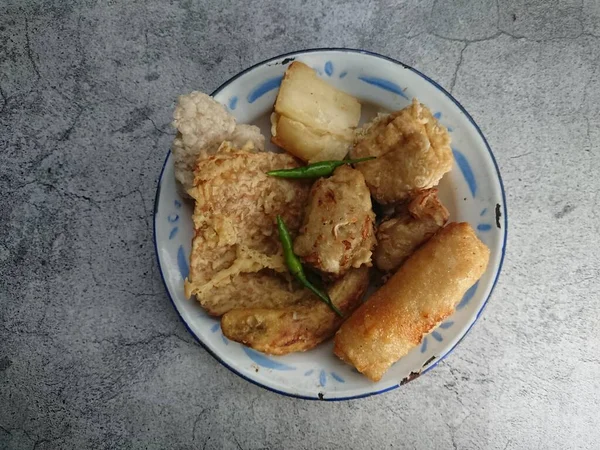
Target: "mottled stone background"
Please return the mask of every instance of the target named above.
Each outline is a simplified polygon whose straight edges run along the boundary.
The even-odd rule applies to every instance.
[[[600,4],[598,0],[541,1],[335,1],[323,6],[319,0],[277,2],[185,1],[0,1],[0,448],[18,449],[85,448],[327,449],[332,448],[487,449],[598,449],[600,444],[599,218],[600,120]],[[385,395],[342,403],[309,402],[282,397],[245,382],[220,365],[193,340],[173,310],[158,276],[152,241],[151,212],[157,178],[173,134],[169,122],[176,95],[195,89],[209,92],[235,73],[265,58],[293,50],[326,46],[347,46],[381,52],[418,68],[452,92],[480,124],[496,155],[508,193],[509,243],[503,274],[482,319],[452,355],[428,375]]]

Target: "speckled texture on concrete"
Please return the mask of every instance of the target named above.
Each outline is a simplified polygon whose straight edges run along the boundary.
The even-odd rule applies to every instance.
[[[597,326],[600,315],[600,204],[600,4],[597,0],[420,1],[337,1],[324,6],[317,0],[280,2],[100,1],[91,0],[40,2],[3,0],[0,9],[0,449],[95,448],[249,449],[384,448],[442,449],[597,449],[600,441],[600,334]],[[196,88],[209,92],[233,74],[265,58],[298,49],[324,46],[347,46],[377,51],[413,65],[453,92],[479,123],[496,155],[506,184],[509,213],[509,244],[503,274],[484,315],[461,345],[431,373],[386,395],[343,403],[307,402],[275,395],[234,376],[196,344],[176,315],[159,280],[152,242],[151,213],[157,177],[173,134],[169,124],[175,96]]]

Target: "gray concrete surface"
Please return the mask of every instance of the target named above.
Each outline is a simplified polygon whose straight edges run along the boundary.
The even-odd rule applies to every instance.
[[[599,283],[600,181],[600,3],[596,0],[560,1],[338,1],[325,6],[316,0],[298,2],[162,1],[0,1],[0,449],[94,448],[253,449],[407,448],[412,449],[598,449],[600,444],[600,292]],[[172,137],[170,117],[176,95],[196,88],[209,92],[240,70],[269,56],[316,46],[349,46],[377,51],[411,64],[450,89],[479,123],[496,154],[507,190],[509,214],[509,243],[504,272],[483,317],[455,352],[433,372],[394,392],[362,400],[339,403],[308,402],[282,397],[247,383],[223,368],[191,338],[173,310],[158,276],[152,241],[151,212],[157,176]]]

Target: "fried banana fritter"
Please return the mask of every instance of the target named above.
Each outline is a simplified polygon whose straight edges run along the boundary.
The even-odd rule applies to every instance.
[[[223,333],[227,338],[242,343],[262,352],[277,355],[309,350],[333,335],[344,320],[335,314],[331,309],[312,294],[306,291],[308,296],[296,305],[283,308],[258,308],[234,309],[224,314],[221,320],[221,326]],[[343,313],[346,318],[358,307],[369,282],[369,269],[365,265],[357,269],[351,269],[328,289],[331,300]]]

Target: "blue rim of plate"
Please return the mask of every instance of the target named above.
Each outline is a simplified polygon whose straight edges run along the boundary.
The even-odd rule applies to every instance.
[[[493,292],[500,275],[504,260],[508,236],[507,226],[508,222],[505,189],[498,165],[490,146],[478,125],[462,105],[452,95],[436,82],[416,69],[392,58],[370,51],[358,49],[334,47],[335,48],[314,48],[286,53],[264,60],[249,67],[235,75],[223,83],[211,93],[213,97],[232,82],[248,72],[258,67],[280,59],[311,53],[326,52],[335,52],[365,54],[389,61],[410,70],[427,81],[450,99],[467,118],[474,127],[484,142],[495,168],[502,194],[504,225],[504,237],[500,261],[492,287],[486,299],[477,313],[475,319],[456,343],[444,354],[438,357],[435,362],[422,371],[420,375],[427,373],[448,356],[460,343],[467,335],[473,326],[479,319]],[[157,184],[153,215],[153,228],[155,253],[162,281],[169,298],[180,319],[190,333],[205,350],[220,363],[236,375],[253,384],[280,395],[307,400],[336,401],[343,401],[363,398],[384,393],[399,388],[401,384],[395,385],[381,390],[353,396],[333,398],[303,396],[281,391],[249,378],[229,365],[203,343],[180,314],[168,288],[160,262],[156,234],[156,218],[163,174],[170,154],[170,149],[163,164]]]

